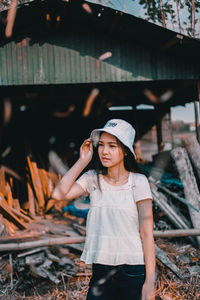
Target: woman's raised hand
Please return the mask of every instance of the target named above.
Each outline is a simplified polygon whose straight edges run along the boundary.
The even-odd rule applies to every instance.
[[[92,140],[89,138],[85,140],[81,146],[80,151],[80,159],[82,159],[85,163],[89,163],[91,161],[93,154],[93,149]]]

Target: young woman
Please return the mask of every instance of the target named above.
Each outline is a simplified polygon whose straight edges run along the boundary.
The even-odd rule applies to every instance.
[[[147,178],[134,170],[135,158],[133,147],[135,132],[134,128],[126,121],[119,119],[112,119],[102,128],[93,130],[90,137],[84,141],[80,149],[80,157],[72,167],[63,177],[54,190],[52,196],[55,199],[64,199],[69,201],[82,195],[89,195],[91,204],[87,219],[85,247],[80,259],[87,264],[92,264],[93,275],[91,279],[87,296],[87,300],[99,299],[100,300],[154,300],[155,262],[155,248],[153,234],[152,196]],[[99,166],[96,170],[90,170],[80,175],[93,158],[93,144],[97,146]]]

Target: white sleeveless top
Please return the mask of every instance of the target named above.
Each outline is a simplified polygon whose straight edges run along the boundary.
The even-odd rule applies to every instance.
[[[87,217],[86,232],[86,239],[83,252],[80,259],[84,261],[87,264],[98,263],[108,265],[115,265],[128,264],[133,265],[140,264],[144,264],[144,260],[142,244],[139,232],[139,227],[138,214],[136,202],[146,199],[152,199],[150,187],[146,176],[138,173],[129,173],[128,182],[121,186],[115,186],[111,185],[105,181],[102,175],[100,175],[100,182],[101,190],[99,189],[97,181],[96,171],[90,170],[82,175],[76,182],[83,188],[86,194],[90,196],[90,209]]]

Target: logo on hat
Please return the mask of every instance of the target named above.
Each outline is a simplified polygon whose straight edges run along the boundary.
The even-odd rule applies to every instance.
[[[108,121],[104,127],[104,128],[107,127],[113,127],[117,126],[117,123],[111,122]]]

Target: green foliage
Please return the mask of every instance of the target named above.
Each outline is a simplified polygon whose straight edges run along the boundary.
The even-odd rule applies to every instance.
[[[142,6],[145,11],[145,15],[147,20],[165,27],[167,23],[171,23],[176,29],[175,31],[182,33],[186,32],[189,36],[193,36],[193,37],[197,36],[198,32],[199,23],[200,7],[200,1],[198,0],[140,0],[132,0]]]

